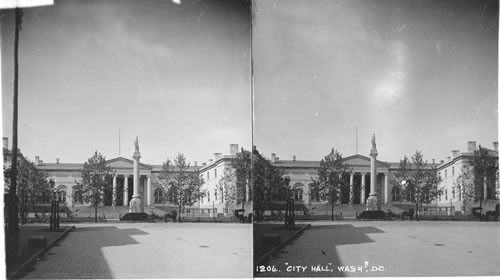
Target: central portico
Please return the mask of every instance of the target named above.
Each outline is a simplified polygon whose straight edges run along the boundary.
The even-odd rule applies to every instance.
[[[391,172],[390,170],[394,168],[393,164],[377,160],[376,161],[377,166],[375,176],[371,176],[371,158],[357,154],[343,158],[343,162],[348,165],[351,170],[349,177],[349,185],[342,189],[337,203],[342,204],[365,204],[368,198],[370,193],[374,192],[378,193],[380,201],[379,203],[386,204],[392,201],[393,186],[391,184]],[[295,192],[294,196],[297,201],[301,201],[306,204],[323,204],[324,202],[320,201],[319,196],[310,190],[309,184],[312,178],[318,176],[317,171],[319,167],[319,161],[283,160],[277,159],[275,155],[271,155],[271,160],[274,165],[283,169],[286,176],[290,178],[290,185]]]
[[[113,179],[113,202],[112,206],[129,206],[134,194],[134,190],[136,190],[142,205],[151,205],[153,202],[153,193],[151,180],[153,167],[149,165],[140,163],[137,164],[138,175],[134,175],[134,161],[123,157],[119,157],[107,161],[107,165],[115,171]]]

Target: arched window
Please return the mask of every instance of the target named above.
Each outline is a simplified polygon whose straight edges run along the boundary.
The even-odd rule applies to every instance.
[[[391,195],[392,193],[392,201],[399,201],[400,199],[400,188],[398,186],[394,186],[392,189]]]
[[[157,204],[162,203],[163,199],[163,192],[161,188],[157,188],[156,190],[155,188],[154,195],[154,203]]]
[[[298,201],[302,201],[303,199],[303,184],[299,183],[298,183],[293,186],[293,196],[294,200]]]
[[[83,199],[82,194],[80,190],[76,190],[74,186],[73,191],[74,189],[73,196],[73,203],[76,204],[83,204]]]
[[[55,195],[55,199],[61,203],[65,203],[66,201],[66,193],[67,187],[63,185],[62,185],[58,187]]]

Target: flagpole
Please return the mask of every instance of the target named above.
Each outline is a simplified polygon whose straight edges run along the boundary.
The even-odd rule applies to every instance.
[[[356,125],[356,154],[358,154],[358,128]]]

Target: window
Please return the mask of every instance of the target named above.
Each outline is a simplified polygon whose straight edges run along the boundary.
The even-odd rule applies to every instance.
[[[448,200],[448,193],[446,188],[445,193],[445,200]]]
[[[76,204],[83,204],[83,200],[82,196],[81,191],[77,190],[74,191],[73,203]]]
[[[157,204],[162,203],[163,199],[163,194],[162,189],[158,188],[157,188],[154,193],[154,203]]]
[[[452,168],[452,176],[456,175],[455,174],[455,170],[453,166]]]
[[[62,190],[58,192],[57,195],[57,200],[60,202],[65,203],[66,201],[66,192],[63,190]]]
[[[210,172],[207,172],[207,181],[210,180]]]
[[[217,178],[217,169],[214,169],[214,178]]]
[[[208,202],[210,202],[210,193],[208,190],[207,194]]]
[[[303,194],[302,189],[298,188],[300,189],[295,189],[294,192],[294,199],[297,201],[301,201],[303,197]]]
[[[218,194],[217,189],[214,189],[214,200],[217,201],[218,199]]]
[[[452,198],[455,199],[455,187],[452,187]]]
[[[462,196],[461,191],[461,187],[459,186],[457,187],[458,197],[459,201],[461,201]]]

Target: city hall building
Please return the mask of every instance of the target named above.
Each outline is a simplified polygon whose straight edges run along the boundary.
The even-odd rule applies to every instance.
[[[400,184],[394,176],[398,172],[400,167],[399,162],[376,161],[376,172],[375,185],[371,187],[370,158],[363,155],[357,154],[344,158],[344,163],[348,165],[351,170],[349,177],[349,185],[344,187],[338,200],[337,204],[347,204],[364,205],[373,188],[377,193],[380,203],[385,206],[400,201]],[[232,162],[239,150],[237,144],[230,144],[228,154],[214,153],[213,158],[200,165],[196,162],[188,169],[193,172],[198,171],[204,182],[202,188],[205,193],[191,208],[201,215],[213,216],[222,215],[226,216],[233,215],[235,209],[245,209],[247,214],[253,212],[251,186],[247,187],[242,203],[237,205],[224,199],[224,187],[220,182],[225,176],[234,172]],[[443,194],[436,199],[434,206],[450,207],[456,211],[463,211],[463,198],[455,183],[461,171],[463,166],[469,165],[476,149],[476,142],[469,140],[467,151],[463,152],[453,150],[450,157],[439,162],[432,161],[426,167],[436,169],[441,179],[438,188],[443,190]],[[284,171],[284,176],[288,176],[295,200],[309,209],[319,208],[327,203],[320,201],[318,194],[311,191],[309,184],[318,176],[319,161],[311,161],[297,160],[295,156],[288,160],[281,160],[275,154],[271,154],[270,159],[271,163]],[[58,159],[54,162],[48,164],[36,155],[34,163],[36,167],[46,171],[51,179],[55,182],[54,191],[59,201],[70,207],[85,205],[80,194],[75,189],[76,184],[80,179],[84,163],[63,163]],[[133,183],[133,160],[123,157],[119,157],[107,160],[107,165],[112,168],[114,172],[112,188],[116,196],[108,200],[104,205],[115,206],[127,206],[132,197]],[[139,195],[144,206],[157,206],[174,205],[172,199],[165,196],[165,192],[156,182],[158,176],[162,170],[162,165],[139,163]],[[485,192],[484,200],[498,200],[500,196],[497,171],[495,191],[489,195]],[[10,166],[9,159],[8,141],[4,137],[4,168]],[[498,142],[493,142],[493,149],[488,149],[488,155],[494,157],[498,162]],[[21,160],[25,160],[21,154]]]
[[[365,204],[373,187],[377,193],[379,201],[383,205],[397,204],[401,202],[401,182],[398,182],[394,175],[400,170],[400,162],[376,161],[377,170],[374,187],[370,185],[370,157],[357,154],[343,158],[344,162],[351,170],[349,177],[349,185],[342,188],[337,204]],[[425,168],[436,168],[438,175],[441,179],[437,189],[442,189],[443,194],[437,198],[432,207],[451,209],[455,211],[464,211],[462,198],[455,184],[464,164],[470,166],[474,153],[477,149],[475,140],[467,142],[468,150],[464,152],[456,150],[451,151],[451,156],[437,162],[433,160]],[[321,161],[309,161],[297,160],[294,155],[291,160],[282,160],[272,153],[269,160],[276,166],[284,170],[284,176],[288,176],[295,201],[301,203],[308,209],[318,209],[326,203],[320,200],[318,194],[312,191],[309,185],[318,175],[318,169]],[[485,193],[482,199],[496,201],[500,198],[500,190],[497,175],[494,195]],[[488,155],[498,160],[498,142],[493,142],[493,149],[487,149]]]
[[[225,201],[223,196],[224,190],[219,184],[220,180],[227,174],[234,172],[231,162],[238,151],[238,144],[230,144],[228,154],[214,153],[214,157],[199,166],[196,161],[189,167],[188,171],[193,172],[198,171],[204,182],[202,188],[206,194],[195,203],[187,209],[198,214],[209,216],[221,215],[230,216],[234,214],[234,210],[243,207],[250,213],[252,208],[249,190],[244,199],[244,205],[239,205]],[[47,172],[48,178],[54,180],[54,195],[59,202],[68,207],[86,206],[76,188],[76,184],[82,179],[81,174],[85,163],[65,163],[56,158],[55,162],[45,162],[36,155],[34,165],[38,168]],[[106,161],[106,164],[114,171],[112,187],[103,195],[110,198],[104,201],[104,206],[128,206],[133,194],[134,184],[134,160],[123,157],[116,157]],[[163,169],[161,164],[153,164],[139,163],[139,193],[142,205],[147,206],[170,206],[173,210],[175,205],[172,198],[166,196],[164,189],[156,182]],[[8,139],[3,137],[4,168],[9,168],[11,160],[11,152],[8,148]],[[28,161],[20,153],[19,160]]]

